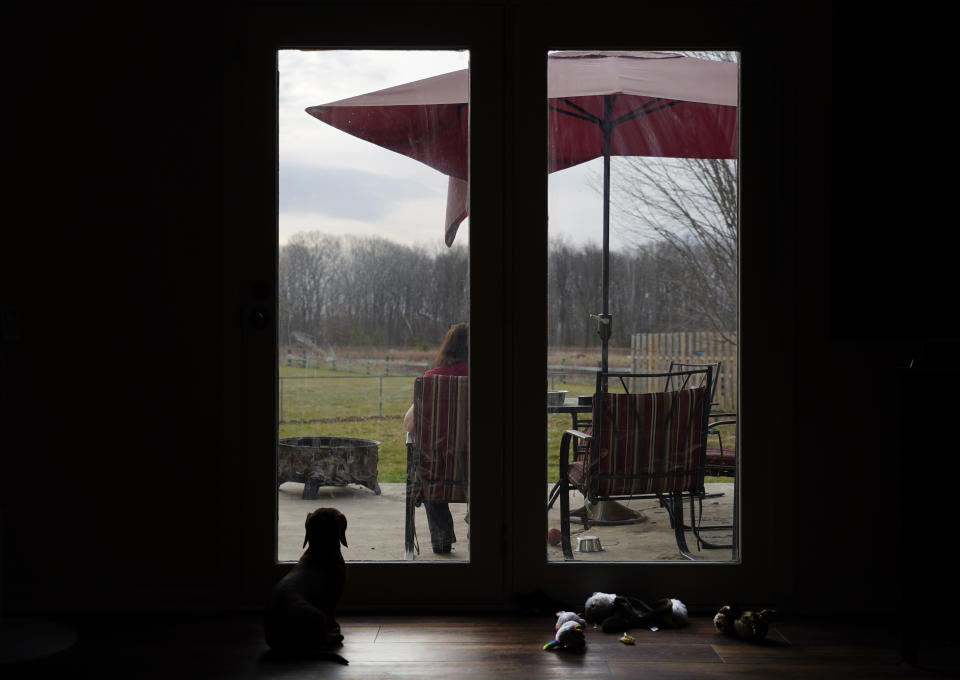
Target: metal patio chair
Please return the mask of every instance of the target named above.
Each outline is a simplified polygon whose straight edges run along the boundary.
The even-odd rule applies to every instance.
[[[720,427],[730,425],[737,425],[736,413],[711,413],[708,428],[708,445],[706,451],[706,475],[736,477],[736,445],[731,446],[725,445]],[[716,446],[711,445],[716,440]]]
[[[416,378],[414,388],[414,430],[408,438],[407,449],[405,540],[405,559],[413,559],[414,553],[419,554],[414,519],[415,510],[425,501],[444,501],[450,503],[467,503],[469,499],[469,377],[426,375]]]
[[[680,553],[687,559],[695,559],[686,544],[683,504],[688,499],[690,503],[692,528],[700,545],[699,529],[693,520],[695,501],[703,498],[706,445],[713,368],[709,366],[700,369],[672,372],[673,378],[690,381],[697,386],[684,389],[639,394],[629,393],[628,384],[634,384],[633,379],[664,378],[669,374],[598,373],[596,392],[593,399],[593,434],[568,429],[561,438],[560,465],[561,543],[565,560],[573,560],[570,538],[569,489],[577,489],[591,502],[657,497],[668,513]],[[577,439],[586,446],[586,453],[577,460],[570,461],[571,443]],[[621,394],[601,390],[601,385],[618,379],[627,393]]]
[[[719,384],[722,365],[722,361],[702,363],[682,363],[671,360],[665,382],[664,391],[678,390],[703,385],[704,375],[697,372],[708,367],[712,368],[711,383],[709,398],[709,403],[711,407],[717,406],[716,397],[717,388]],[[687,372],[695,371],[691,374]]]
[[[716,397],[722,368],[722,362],[687,363],[671,361],[665,383],[665,390],[685,388],[700,384],[696,378],[683,377],[677,372],[712,367],[713,372],[710,399],[711,410],[708,423],[705,474],[719,476],[736,476],[735,448],[724,448],[720,426],[736,424],[736,413],[717,412],[713,411],[719,404]],[[716,544],[706,540],[699,535],[700,531],[737,529],[733,524],[721,525],[696,525],[696,537],[700,546],[710,549],[732,548],[733,544]],[[723,492],[704,494],[698,501],[702,515],[702,499],[722,496]],[[711,446],[715,436],[718,446]]]
[[[728,476],[734,478],[734,514],[738,503],[736,446],[725,446],[720,427],[727,425],[737,425],[736,413],[711,413],[707,431],[708,441],[705,459],[705,474],[715,476]],[[732,524],[705,525],[699,524],[695,526],[696,535],[699,545],[708,549],[721,549],[732,548],[736,550],[738,531],[735,519]],[[699,532],[714,530],[732,530],[733,534],[731,543],[714,543],[703,538]],[[702,498],[723,495],[719,494],[705,494]],[[709,445],[716,437],[716,446]],[[691,526],[686,528],[695,529]]]

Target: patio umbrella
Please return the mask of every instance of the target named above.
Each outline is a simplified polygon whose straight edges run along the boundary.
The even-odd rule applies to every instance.
[[[736,158],[737,146],[738,69],[734,63],[703,60],[670,53],[642,52],[559,52],[548,55],[548,172],[558,171],[600,157],[604,158],[603,183],[602,311],[597,317],[602,346],[601,370],[608,368],[607,348],[610,335],[609,292],[609,236],[610,158],[614,155],[696,158]],[[468,69],[457,71],[306,109],[311,116],[351,134],[420,161],[449,176],[445,239],[448,246],[453,244],[458,226],[467,215],[468,143]]]

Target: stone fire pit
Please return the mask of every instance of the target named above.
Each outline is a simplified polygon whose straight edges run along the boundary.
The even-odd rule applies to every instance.
[[[357,484],[367,487],[377,495],[382,494],[377,479],[379,441],[366,439],[343,437],[293,437],[280,439],[279,446],[278,485],[288,481],[300,482],[304,484],[302,499],[313,500],[318,497],[318,489],[322,486],[345,486],[349,484]]]

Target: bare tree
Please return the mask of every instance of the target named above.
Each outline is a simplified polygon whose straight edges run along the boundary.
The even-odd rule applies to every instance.
[[[673,294],[681,297],[675,303],[681,306],[690,305],[715,331],[726,332],[736,328],[738,207],[736,161],[711,159],[682,159],[636,158],[619,163],[615,208],[629,219],[628,224],[638,243],[653,241],[663,245],[653,251],[661,262],[679,261],[682,266],[660,267],[661,274],[673,277],[670,286]]]
[[[406,346],[438,343],[451,323],[469,318],[468,250],[464,247],[428,249],[408,246],[375,237],[329,236],[314,232],[295,236],[280,249],[278,290],[280,337],[282,344],[295,343],[307,336],[319,345],[348,344]],[[690,269],[674,247],[660,241],[642,244],[628,252],[611,252],[611,267],[616,273],[619,293],[611,300],[611,311],[618,320],[610,343],[615,346],[629,346],[630,333],[640,329],[655,332],[704,329],[708,325],[680,287]],[[596,325],[590,318],[599,295],[599,245],[573,245],[560,241],[551,241],[548,259],[548,342],[554,346],[591,346],[597,344]]]
[[[283,343],[291,342],[293,332],[302,332],[312,335],[326,343],[330,338],[324,337],[322,319],[330,317],[338,302],[339,273],[342,269],[342,250],[338,239],[316,233],[301,233],[292,237],[289,243],[280,250],[278,292],[280,339]]]
[[[439,342],[451,322],[468,318],[469,291],[467,285],[468,258],[466,248],[443,249],[432,256],[422,248],[403,245],[378,237],[331,236],[312,231],[295,235],[280,249],[278,291],[280,338],[284,344],[306,335],[322,344],[407,345]]]
[[[699,319],[707,321],[713,330],[723,333],[736,329],[738,215],[739,211],[737,161],[729,159],[689,159],[630,157],[615,159],[612,206],[623,218],[637,245],[655,243],[663,244],[652,251],[663,264],[659,274],[672,277],[669,288],[678,309],[688,307]],[[736,61],[736,53],[700,52],[687,54],[701,58]],[[671,260],[674,266],[665,266]]]

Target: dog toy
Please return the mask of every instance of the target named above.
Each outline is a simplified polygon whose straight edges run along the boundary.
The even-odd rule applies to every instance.
[[[555,639],[545,645],[543,650],[550,650],[559,649],[571,651],[579,651],[584,649],[586,644],[582,625],[572,621],[568,621],[560,626],[556,632]]]
[[[584,616],[588,621],[596,624],[601,622],[613,614],[614,608],[614,602],[617,596],[615,594],[607,593],[595,592],[585,601]]]
[[[559,530],[555,528],[551,528],[548,532],[547,541],[549,545],[555,546],[560,545],[562,539],[562,535]]]
[[[569,621],[574,621],[582,626],[586,624],[586,620],[576,613],[574,612],[560,611],[556,613],[558,618],[555,627],[558,631],[561,625]]]
[[[555,639],[544,645],[544,650],[551,650],[558,649],[570,651],[582,651],[586,645],[583,625],[587,622],[575,612],[560,611],[556,613],[558,617],[555,627],[556,632]]]
[[[774,610],[765,609],[758,611],[741,610],[737,605],[727,605],[720,608],[713,620],[715,628],[720,632],[728,636],[750,641],[760,641],[766,637],[769,627],[768,623],[771,617],[776,614]]]
[[[651,606],[636,598],[607,593],[596,592],[586,601],[584,615],[587,621],[600,625],[603,631],[609,633],[626,631],[632,628],[645,627],[655,630],[662,628],[680,628],[688,624],[688,614],[686,606],[679,600],[674,598],[666,598],[653,602]]]

